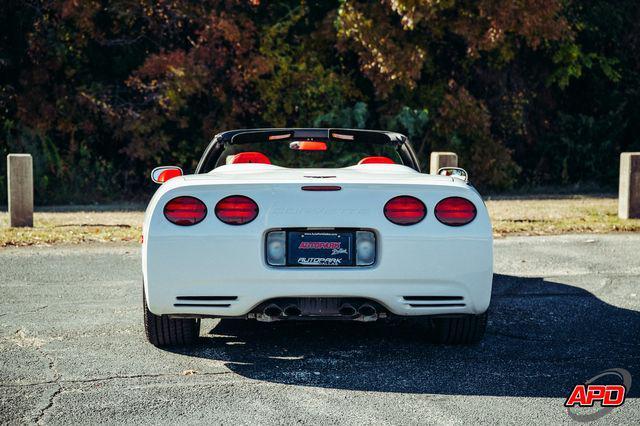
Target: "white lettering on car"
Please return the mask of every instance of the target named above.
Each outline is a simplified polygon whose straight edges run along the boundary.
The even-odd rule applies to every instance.
[[[341,264],[342,259],[336,258],[313,258],[299,257],[298,260],[298,264],[309,265],[327,265],[332,266]]]

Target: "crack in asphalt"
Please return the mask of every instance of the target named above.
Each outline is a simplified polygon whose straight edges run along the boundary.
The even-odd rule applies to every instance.
[[[497,331],[486,331],[486,335],[499,336],[521,340],[529,341],[534,342],[543,342],[547,343],[552,342],[571,342],[582,343],[585,341],[582,339],[570,339],[564,338],[560,339],[546,338],[531,336],[513,334]],[[605,344],[612,344],[625,346],[630,347],[640,347],[640,344],[628,342],[614,341],[602,339],[598,339],[599,342]]]
[[[58,387],[51,395],[48,402],[46,406],[41,409],[39,414],[38,414],[34,420],[35,424],[43,424],[43,419],[47,411],[53,407],[55,398],[63,391],[63,386],[58,383],[57,382]]]
[[[187,375],[180,373],[163,373],[161,374],[149,374],[127,375],[121,375],[102,377],[90,379],[64,380],[52,380],[39,382],[25,383],[0,383],[0,387],[8,388],[17,387],[25,387],[38,386],[50,384],[58,384],[62,389],[62,385],[69,384],[78,384],[100,382],[106,382],[114,380],[122,380],[142,378],[178,377],[186,377]],[[230,371],[223,371],[221,372],[217,372],[195,373],[187,376],[209,376],[231,374],[234,372]],[[52,396],[52,400],[58,394]]]
[[[16,383],[10,384],[4,383],[0,383],[0,387],[5,388],[38,386],[52,384],[58,386],[51,394],[46,405],[39,410],[38,414],[33,417],[30,421],[36,424],[43,424],[45,415],[53,408],[57,397],[65,391],[64,384],[76,384],[98,382],[105,382],[113,380],[123,380],[141,378],[174,377],[184,376],[184,374],[148,374],[109,376],[100,378],[73,380],[62,380],[61,375],[56,366],[55,358],[42,349],[47,344],[39,338],[28,336],[21,327],[14,334],[13,338],[4,340],[11,340],[19,346],[31,347],[41,355],[48,363],[48,370],[52,373],[53,379],[46,381],[22,384]],[[233,373],[230,371],[219,372],[195,373],[200,376],[205,376],[227,374]],[[38,311],[45,308],[48,306],[38,307]]]
[[[0,317],[5,316],[10,314],[19,315],[25,315],[37,313],[43,310],[44,309],[48,308],[48,304],[43,306],[37,307],[37,308],[31,311],[19,312],[12,312],[0,313]]]
[[[43,419],[48,410],[52,408],[54,404],[55,398],[63,391],[63,387],[59,380],[61,376],[55,365],[55,359],[50,355],[46,353],[43,349],[44,344],[38,344],[37,342],[33,344],[33,346],[37,352],[41,354],[44,358],[48,360],[48,366],[49,370],[53,373],[53,379],[49,382],[57,385],[57,389],[50,395],[47,405],[41,409],[37,416],[35,417],[34,422],[37,424],[43,424]],[[24,336],[21,328],[19,331]]]

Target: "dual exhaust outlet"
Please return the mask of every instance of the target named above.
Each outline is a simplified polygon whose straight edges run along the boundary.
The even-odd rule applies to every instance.
[[[263,321],[274,321],[282,318],[291,317],[298,317],[302,315],[301,309],[297,306],[292,304],[288,305],[283,309],[278,304],[270,304],[263,309],[262,316],[257,318]],[[373,306],[367,303],[363,304],[357,309],[352,305],[347,302],[339,307],[338,314],[342,317],[353,317],[357,315],[364,321],[371,321],[376,320],[378,316],[377,309]]]
[[[294,305],[288,305],[283,309],[279,306],[275,304],[271,304],[264,308],[263,315],[268,317],[272,317],[292,316],[290,317],[300,316],[302,313],[298,307]]]

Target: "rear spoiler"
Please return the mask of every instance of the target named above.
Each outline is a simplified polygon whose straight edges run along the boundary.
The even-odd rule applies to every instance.
[[[350,141],[379,144],[401,145],[408,139],[403,135],[398,133],[392,132],[372,130],[329,128],[325,129],[311,128],[279,128],[277,129],[260,129],[234,130],[221,133],[215,137],[224,144],[236,144],[255,143],[275,141],[312,140],[335,141]]]

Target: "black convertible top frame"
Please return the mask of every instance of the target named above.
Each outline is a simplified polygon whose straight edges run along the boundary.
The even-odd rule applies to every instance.
[[[419,162],[407,137],[399,133],[375,130],[328,128],[267,128],[265,129],[245,129],[231,130],[216,134],[206,149],[196,169],[195,174],[205,173],[213,169],[215,164],[225,148],[230,145],[249,143],[257,143],[273,141],[279,142],[284,141],[300,141],[309,140],[320,141],[359,142],[391,145],[395,147],[404,165],[420,171]]]

